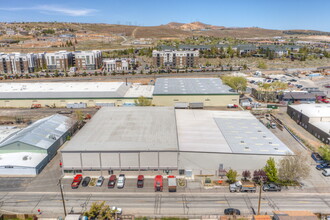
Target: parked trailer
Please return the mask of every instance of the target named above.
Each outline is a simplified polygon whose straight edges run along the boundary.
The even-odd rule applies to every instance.
[[[177,185],[177,181],[175,176],[168,176],[168,188],[169,192],[176,192]]]
[[[87,104],[85,103],[81,103],[83,102],[79,103],[68,103],[66,106],[66,108],[76,109],[81,108],[87,108]]]
[[[163,179],[162,175],[157,175],[154,180],[154,186],[155,192],[159,191],[162,192],[163,190]]]
[[[100,107],[115,107],[115,103],[95,103],[95,106]]]
[[[255,183],[243,184],[239,181],[233,184],[230,184],[229,188],[230,192],[256,192],[256,185]]]
[[[204,107],[204,106],[203,102],[193,102],[189,103],[189,108],[192,109],[203,109]]]

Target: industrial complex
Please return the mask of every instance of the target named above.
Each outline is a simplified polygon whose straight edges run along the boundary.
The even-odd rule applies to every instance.
[[[278,160],[293,152],[249,112],[237,111],[217,111],[182,109],[176,109],[172,107],[142,107],[116,108],[102,107],[94,116],[61,150],[64,172],[68,173],[77,172],[103,171],[111,173],[118,171],[159,171],[191,175],[217,175],[220,169],[261,169],[270,156]]]
[[[326,144],[330,144],[330,105],[326,104],[302,104],[298,105],[292,105],[288,106],[287,111],[288,115],[295,121],[313,135],[321,141]]]
[[[72,134],[72,130],[76,123],[71,119],[65,116],[57,114],[37,121],[23,129],[11,129],[13,132],[5,132],[6,136],[0,143],[0,175],[6,175],[31,176],[38,174],[56,154],[59,147],[63,145],[67,138],[67,136]]]
[[[182,106],[187,109],[190,105],[196,104],[200,107],[207,106],[226,106],[229,104],[239,104],[239,95],[229,87],[223,84],[219,78],[161,78],[157,80],[155,85],[145,85],[120,82],[76,82],[54,83],[0,83],[0,107],[29,108],[33,105],[39,105],[42,107],[65,107],[70,108],[76,103],[83,107],[108,106],[119,106],[134,105],[134,100],[141,96],[152,100],[152,104],[158,106]]]

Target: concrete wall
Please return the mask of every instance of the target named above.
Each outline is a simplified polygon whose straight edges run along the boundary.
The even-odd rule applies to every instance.
[[[134,103],[134,99],[124,99],[121,98],[117,99],[28,99],[6,100],[0,100],[0,108],[31,108],[32,104],[41,104],[42,107],[46,107],[46,105],[51,106],[55,105],[57,107],[65,108],[67,103],[78,103],[82,102],[87,104],[87,107],[95,107],[97,102],[98,103],[115,103],[116,106],[120,106],[125,103]]]
[[[205,107],[206,106],[226,106],[229,104],[235,104],[239,105],[239,95],[163,95],[159,96],[155,95],[157,96],[153,96],[153,104],[157,106],[174,106],[176,102],[203,102]]]
[[[96,152],[80,153],[62,152],[62,156],[63,166],[64,170],[101,170],[101,166],[103,170],[139,170],[172,169],[177,169],[178,165],[177,161],[178,157],[177,152],[119,152],[104,152],[100,153]]]

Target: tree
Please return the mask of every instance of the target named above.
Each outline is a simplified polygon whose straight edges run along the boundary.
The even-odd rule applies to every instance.
[[[239,76],[229,76],[227,75],[222,77],[222,81],[225,82],[223,83],[229,86],[238,92],[239,91],[245,91],[247,86],[247,82],[246,78]]]
[[[264,182],[268,181],[267,180],[267,176],[265,171],[261,169],[259,170],[255,170],[253,174],[253,181],[257,183]]]
[[[236,171],[232,169],[230,169],[227,173],[226,175],[228,179],[228,180],[229,183],[233,183],[237,181],[237,179],[236,181],[238,175],[237,171]]]
[[[246,170],[242,172],[242,175],[245,181],[247,181],[247,179],[251,178],[251,172],[248,170]]]
[[[329,161],[330,161],[330,146],[328,145],[324,146],[323,146],[319,148],[319,151],[324,160]]]
[[[134,100],[136,106],[151,106],[151,100],[146,98],[142,96],[141,96],[136,100]]]
[[[106,206],[105,201],[99,203],[97,202],[92,203],[92,204],[89,210],[84,213],[84,216],[87,216],[89,220],[90,219],[105,219],[114,220],[114,212],[117,210],[111,210],[111,209],[107,204]]]
[[[306,162],[307,158],[300,153],[299,153],[295,155],[288,155],[283,158],[279,163],[279,177],[281,181],[291,183],[299,180],[300,179],[305,178],[309,176],[310,168]]]
[[[266,165],[264,168],[264,172],[265,171],[269,181],[273,182],[277,182],[278,180],[278,171],[276,167],[276,164],[274,158],[271,157],[267,160]]]

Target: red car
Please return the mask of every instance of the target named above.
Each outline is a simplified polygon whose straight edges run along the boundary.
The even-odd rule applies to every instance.
[[[144,175],[139,175],[137,179],[137,188],[143,188],[144,184]]]
[[[114,188],[116,183],[116,175],[112,175],[109,177],[108,188]]]
[[[77,174],[74,178],[72,183],[71,186],[72,189],[77,189],[79,187],[80,183],[82,180],[83,179],[81,174]]]
[[[324,103],[329,103],[330,101],[326,99],[322,99],[320,100]]]

